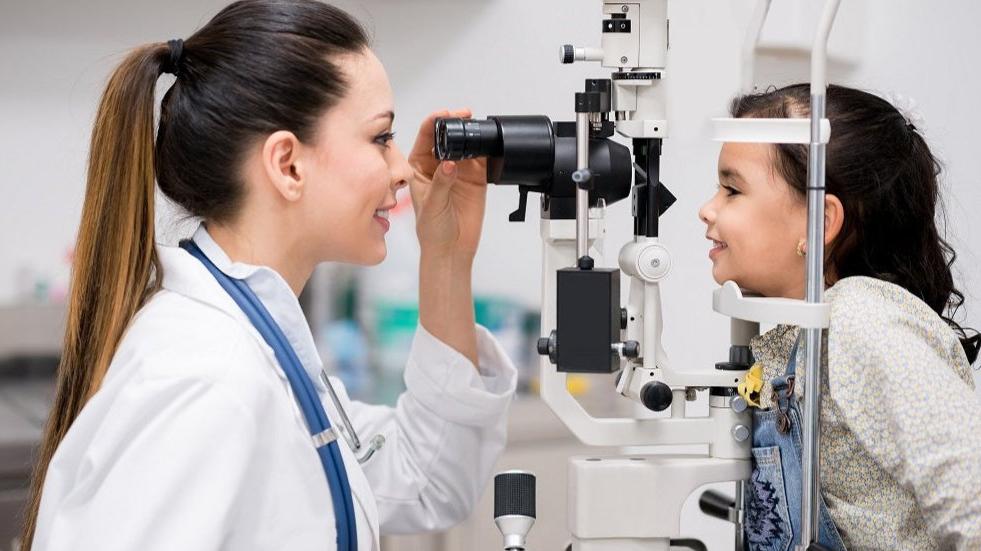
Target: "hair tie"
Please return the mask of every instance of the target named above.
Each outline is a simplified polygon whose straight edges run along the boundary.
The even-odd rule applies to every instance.
[[[920,130],[925,127],[924,118],[918,107],[917,102],[911,98],[900,94],[889,93],[882,96],[881,97],[890,103],[899,113],[904,118],[907,129],[914,131]]]
[[[172,39],[167,42],[169,50],[169,57],[161,68],[162,72],[171,74],[178,76],[183,53],[183,39]]]

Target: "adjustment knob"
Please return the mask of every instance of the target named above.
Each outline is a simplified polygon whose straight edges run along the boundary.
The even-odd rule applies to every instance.
[[[536,515],[536,476],[530,472],[512,470],[500,473],[495,476],[494,483],[494,515],[495,521],[504,538],[504,549],[510,551],[524,550],[526,546],[526,537],[535,521]]]
[[[510,515],[520,515],[536,519],[536,476],[528,471],[512,470],[498,473],[494,479],[494,518]]]
[[[735,441],[739,442],[743,442],[747,440],[751,435],[749,428],[746,426],[741,424],[737,424],[732,428],[731,433]]]
[[[622,347],[621,352],[622,356],[628,358],[637,358],[639,354],[639,343],[636,341],[630,340],[622,342]]]
[[[540,337],[537,342],[537,351],[539,355],[549,355],[549,339],[545,337]]]
[[[571,178],[574,183],[581,189],[592,189],[590,183],[593,177],[591,172],[587,167],[582,169],[579,169],[572,173]]]
[[[742,413],[748,409],[748,404],[745,399],[740,396],[736,396],[732,398],[730,406],[735,413]]]
[[[557,333],[553,330],[548,337],[539,338],[537,342],[537,351],[539,355],[548,356],[552,364],[557,364]]]
[[[572,64],[575,60],[575,50],[573,45],[567,44],[560,47],[560,62],[563,64]]]
[[[653,381],[645,384],[642,388],[640,394],[641,401],[643,405],[652,411],[658,412],[667,409],[672,404],[672,392],[669,386],[659,381]]]

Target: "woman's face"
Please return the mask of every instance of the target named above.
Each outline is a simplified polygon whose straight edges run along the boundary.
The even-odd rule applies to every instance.
[[[369,49],[362,53],[340,56],[334,60],[347,76],[348,88],[346,96],[324,115],[320,122],[312,155],[311,179],[305,187],[302,215],[319,261],[335,261],[365,265],[378,264],[387,255],[385,235],[388,230],[387,212],[395,206],[397,189],[406,186],[414,173],[392,138],[394,111],[393,95],[384,67]]]
[[[743,288],[766,296],[803,298],[805,260],[796,253],[799,241],[806,236],[806,206],[774,167],[775,151],[767,144],[726,143],[722,147],[718,163],[719,187],[716,193],[699,211],[699,217],[707,226],[706,237],[713,242],[709,255],[713,265],[713,278],[720,284],[730,279]]]

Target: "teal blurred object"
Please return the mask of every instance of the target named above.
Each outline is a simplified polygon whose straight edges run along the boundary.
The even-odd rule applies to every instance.
[[[405,388],[402,376],[417,327],[419,318],[418,303],[414,300],[398,300],[391,298],[373,300],[372,307],[373,326],[370,348],[371,364],[377,368],[373,396],[373,402],[393,405]]]
[[[368,351],[375,374],[371,391],[365,391],[365,397],[370,396],[375,403],[393,404],[404,389],[403,372],[419,322],[418,304],[414,299],[399,300],[390,296],[373,300],[369,315],[372,319],[369,325],[371,335]],[[474,298],[475,322],[490,330],[519,370],[519,389],[527,389],[528,383],[535,375],[536,357],[532,355],[534,341],[538,336],[537,312],[532,312],[514,300],[504,297],[481,295]]]

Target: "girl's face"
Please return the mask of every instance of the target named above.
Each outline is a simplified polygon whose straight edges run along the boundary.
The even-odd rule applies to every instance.
[[[720,284],[730,279],[744,289],[772,297],[803,298],[805,262],[797,253],[798,242],[806,236],[806,205],[774,167],[775,151],[767,144],[725,143],[722,148],[718,164],[719,186],[717,192],[699,211],[699,217],[707,226],[706,237],[713,242],[709,255],[713,265],[713,278]]]
[[[349,87],[345,96],[322,117],[311,156],[312,160],[311,180],[306,186],[302,218],[316,249],[315,254],[320,261],[335,261],[365,265],[378,264],[386,255],[385,235],[388,230],[387,212],[396,205],[396,190],[407,185],[414,172],[392,139],[394,112],[393,94],[384,67],[369,49],[362,53],[340,56],[334,60],[344,71]]]

